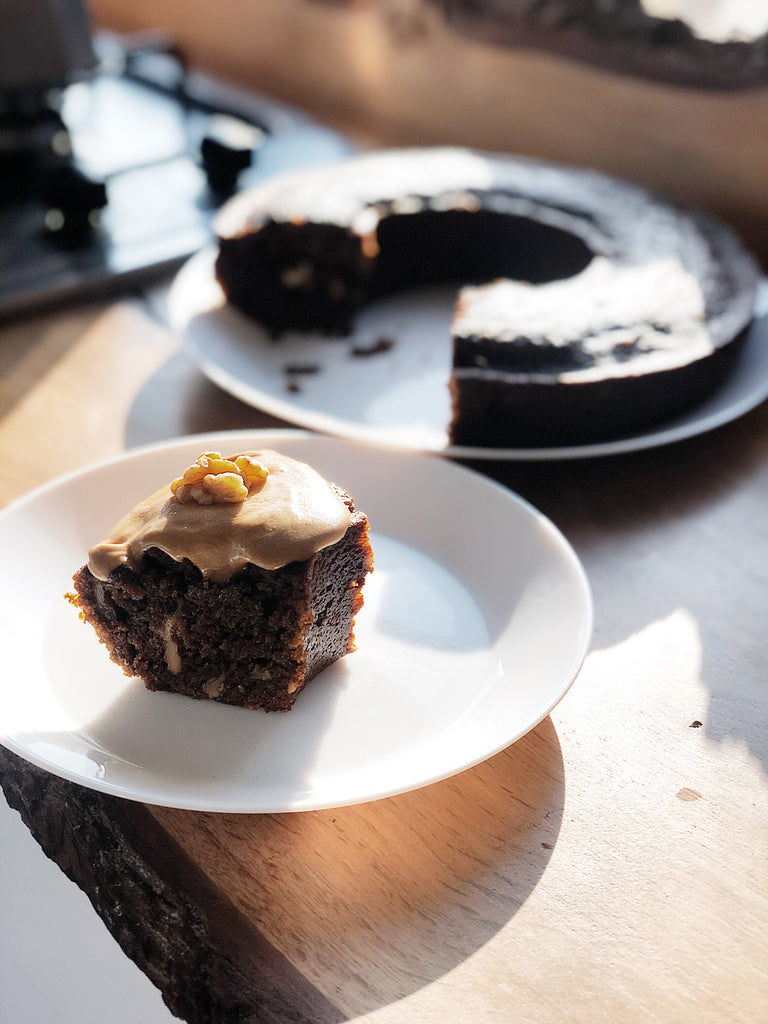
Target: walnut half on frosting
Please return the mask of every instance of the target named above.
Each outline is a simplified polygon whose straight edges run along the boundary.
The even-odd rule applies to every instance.
[[[173,495],[181,503],[195,503],[203,505],[240,503],[250,494],[262,487],[269,473],[268,468],[257,459],[249,455],[239,455],[234,460],[224,459],[219,452],[207,452],[200,455],[194,464],[188,467],[182,476],[171,483],[170,488]]]

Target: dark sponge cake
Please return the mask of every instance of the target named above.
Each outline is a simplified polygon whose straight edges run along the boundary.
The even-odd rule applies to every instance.
[[[334,166],[276,178],[230,201],[218,220],[219,250],[215,272],[228,300],[275,335],[293,329],[345,334],[363,304],[400,288],[441,281],[484,286],[499,279],[544,289],[534,337],[513,300],[501,305],[503,320],[496,315],[468,330],[458,327],[474,297],[462,296],[454,326],[453,421],[449,431],[453,444],[507,446],[571,443],[626,434],[673,415],[701,397],[721,375],[732,346],[751,319],[758,273],[756,265],[729,228],[707,217],[681,209],[646,190],[602,174],[525,159],[447,148],[376,152]],[[616,322],[601,325],[602,342],[590,327],[561,336],[570,314],[563,301],[579,310],[581,284],[590,289],[595,312],[615,285],[623,296],[631,296],[636,284],[647,305],[610,303]],[[670,294],[685,294],[687,302],[659,318],[659,303],[648,278],[661,270]],[[606,402],[606,413],[583,428],[572,418]],[[590,369],[573,388],[565,374]],[[546,293],[558,281],[576,286]],[[651,335],[654,358],[649,360],[646,345]],[[620,340],[613,351],[605,343],[612,337]],[[628,381],[648,377],[636,390]],[[599,359],[588,354],[597,344]],[[593,274],[595,261],[605,272]]]
[[[353,623],[363,602],[362,585],[372,566],[367,520],[346,492],[328,483],[308,467],[270,451],[246,454],[269,473],[261,482],[251,480],[246,497],[202,504],[197,500],[181,501],[167,487],[140,505],[116,526],[106,541],[92,549],[89,562],[74,575],[76,594],[71,598],[126,674],[140,676],[150,690],[163,690],[250,708],[289,711],[303,687],[326,667],[354,649]],[[308,522],[293,530],[292,512],[276,518],[271,511],[290,494]],[[316,517],[305,515],[307,502],[315,505]],[[234,485],[231,479],[223,484],[223,494]]]

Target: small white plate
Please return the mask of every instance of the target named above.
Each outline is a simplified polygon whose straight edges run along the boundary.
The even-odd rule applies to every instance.
[[[298,426],[346,437],[418,452],[434,452],[461,458],[517,460],[551,460],[620,454],[671,443],[712,430],[748,412],[768,397],[768,315],[753,324],[737,362],[715,392],[693,409],[646,433],[601,443],[563,447],[513,448],[458,447],[449,445],[450,398],[448,384],[451,368],[450,330],[456,286],[426,288],[398,294],[367,306],[357,317],[351,337],[333,338],[309,333],[287,332],[277,343],[257,324],[227,304],[214,275],[215,247],[209,247],[194,256],[178,273],[169,295],[170,322],[184,342],[187,352],[209,379],[244,402]],[[354,356],[352,352],[369,351],[382,339],[394,339],[396,343],[384,351]],[[761,303],[768,314],[768,286],[764,282]],[[288,367],[308,371],[289,374]]]
[[[512,492],[452,462],[433,457],[388,451],[290,430],[204,434],[141,450],[65,477],[28,495],[0,514],[0,637],[5,655],[0,694],[0,742],[42,768],[91,788],[149,803],[193,809],[238,812],[294,811],[352,804],[413,789],[460,772],[512,744],[545,717],[569,688],[585,657],[591,637],[593,605],[584,572],[572,549],[550,522]],[[268,714],[146,690],[139,680],[124,676],[64,596],[89,547],[133,504],[171,479],[203,450],[233,451],[270,446],[309,463],[348,490],[369,517],[376,568],[365,585],[365,605],[356,622],[357,650],[312,680],[289,714]]]

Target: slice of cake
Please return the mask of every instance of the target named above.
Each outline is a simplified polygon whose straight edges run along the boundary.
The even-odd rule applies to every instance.
[[[513,437],[518,445],[579,444],[604,441],[618,435],[645,429],[701,400],[715,386],[736,346],[715,351],[706,323],[704,300],[699,282],[670,259],[651,260],[636,266],[619,266],[598,257],[582,272],[569,279],[537,285],[501,280],[485,286],[462,289],[453,322],[452,433],[455,443],[498,446]]]
[[[169,691],[249,708],[288,711],[307,682],[332,663],[354,649],[353,623],[363,601],[362,586],[373,565],[366,515],[355,509],[352,497],[305,464],[268,449],[222,458],[219,453],[205,453],[178,479],[133,508],[89,554],[89,562],[74,575],[76,594],[68,595],[126,674],[141,677],[148,689]]]

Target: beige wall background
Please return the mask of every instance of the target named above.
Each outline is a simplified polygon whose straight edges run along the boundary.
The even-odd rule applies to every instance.
[[[499,47],[467,38],[447,26],[439,10],[418,0],[353,0],[349,3],[307,0],[89,0],[94,24],[123,32],[163,29],[178,43],[194,67],[289,102],[370,145],[454,143],[537,156],[601,169],[661,190],[684,203],[700,206],[730,221],[768,267],[768,89],[720,90],[675,86],[611,72],[533,49]]]

